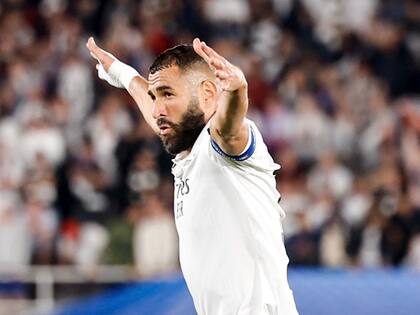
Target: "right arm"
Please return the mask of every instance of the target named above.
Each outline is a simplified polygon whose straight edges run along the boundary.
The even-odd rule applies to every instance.
[[[157,133],[159,133],[159,128],[158,128],[154,119],[152,116],[152,112],[153,102],[148,92],[148,83],[146,79],[139,75],[132,78],[130,82],[127,90],[132,97],[135,101],[145,120],[153,130]]]
[[[148,94],[148,81],[144,78],[133,68],[119,61],[116,57],[97,46],[93,38],[91,36],[86,45],[90,52],[91,56],[99,62],[96,67],[98,71],[99,78],[106,81],[112,86],[120,88],[125,88],[134,99],[143,116],[146,121],[157,134],[159,130],[152,116],[153,101]]]

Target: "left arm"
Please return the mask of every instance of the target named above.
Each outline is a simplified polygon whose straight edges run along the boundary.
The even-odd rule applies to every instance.
[[[212,138],[222,149],[226,153],[230,155],[239,155],[245,148],[248,141],[249,128],[245,121],[248,105],[248,86],[244,75],[242,71],[217,53],[203,42],[198,39],[194,39],[193,45],[195,50],[209,65],[214,71],[218,85],[222,90],[220,96],[216,112],[210,124],[210,131]]]

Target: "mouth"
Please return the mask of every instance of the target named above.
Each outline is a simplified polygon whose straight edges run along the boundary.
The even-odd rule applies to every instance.
[[[172,131],[172,127],[171,127],[168,125],[163,125],[159,126],[160,131],[160,135],[166,136],[167,135]]]

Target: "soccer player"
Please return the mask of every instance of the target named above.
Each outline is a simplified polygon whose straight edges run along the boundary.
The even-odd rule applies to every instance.
[[[144,118],[160,137],[166,150],[174,155],[172,171],[175,181],[174,215],[179,238],[180,264],[188,287],[199,315],[297,315],[297,310],[287,279],[288,258],[284,247],[281,221],[285,214],[278,202],[279,198],[273,174],[279,167],[272,159],[255,124],[246,118],[248,105],[247,82],[242,71],[197,38],[193,40],[193,45],[180,45],[167,50],[157,57],[149,69],[148,79],[143,78],[136,71],[96,45],[91,37],[86,44],[90,53],[98,62],[98,75],[113,86],[126,89],[135,100]]]

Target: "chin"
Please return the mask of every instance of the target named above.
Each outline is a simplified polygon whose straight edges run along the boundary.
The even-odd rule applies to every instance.
[[[171,154],[174,155],[178,154],[182,152],[192,147],[190,146],[185,143],[181,143],[172,141],[168,141],[168,139],[162,139],[163,144],[166,151]]]
[[[170,141],[168,141],[168,137],[164,136],[161,136],[161,138],[165,151],[169,153],[170,154],[175,155],[181,152],[176,146],[175,144]]]

